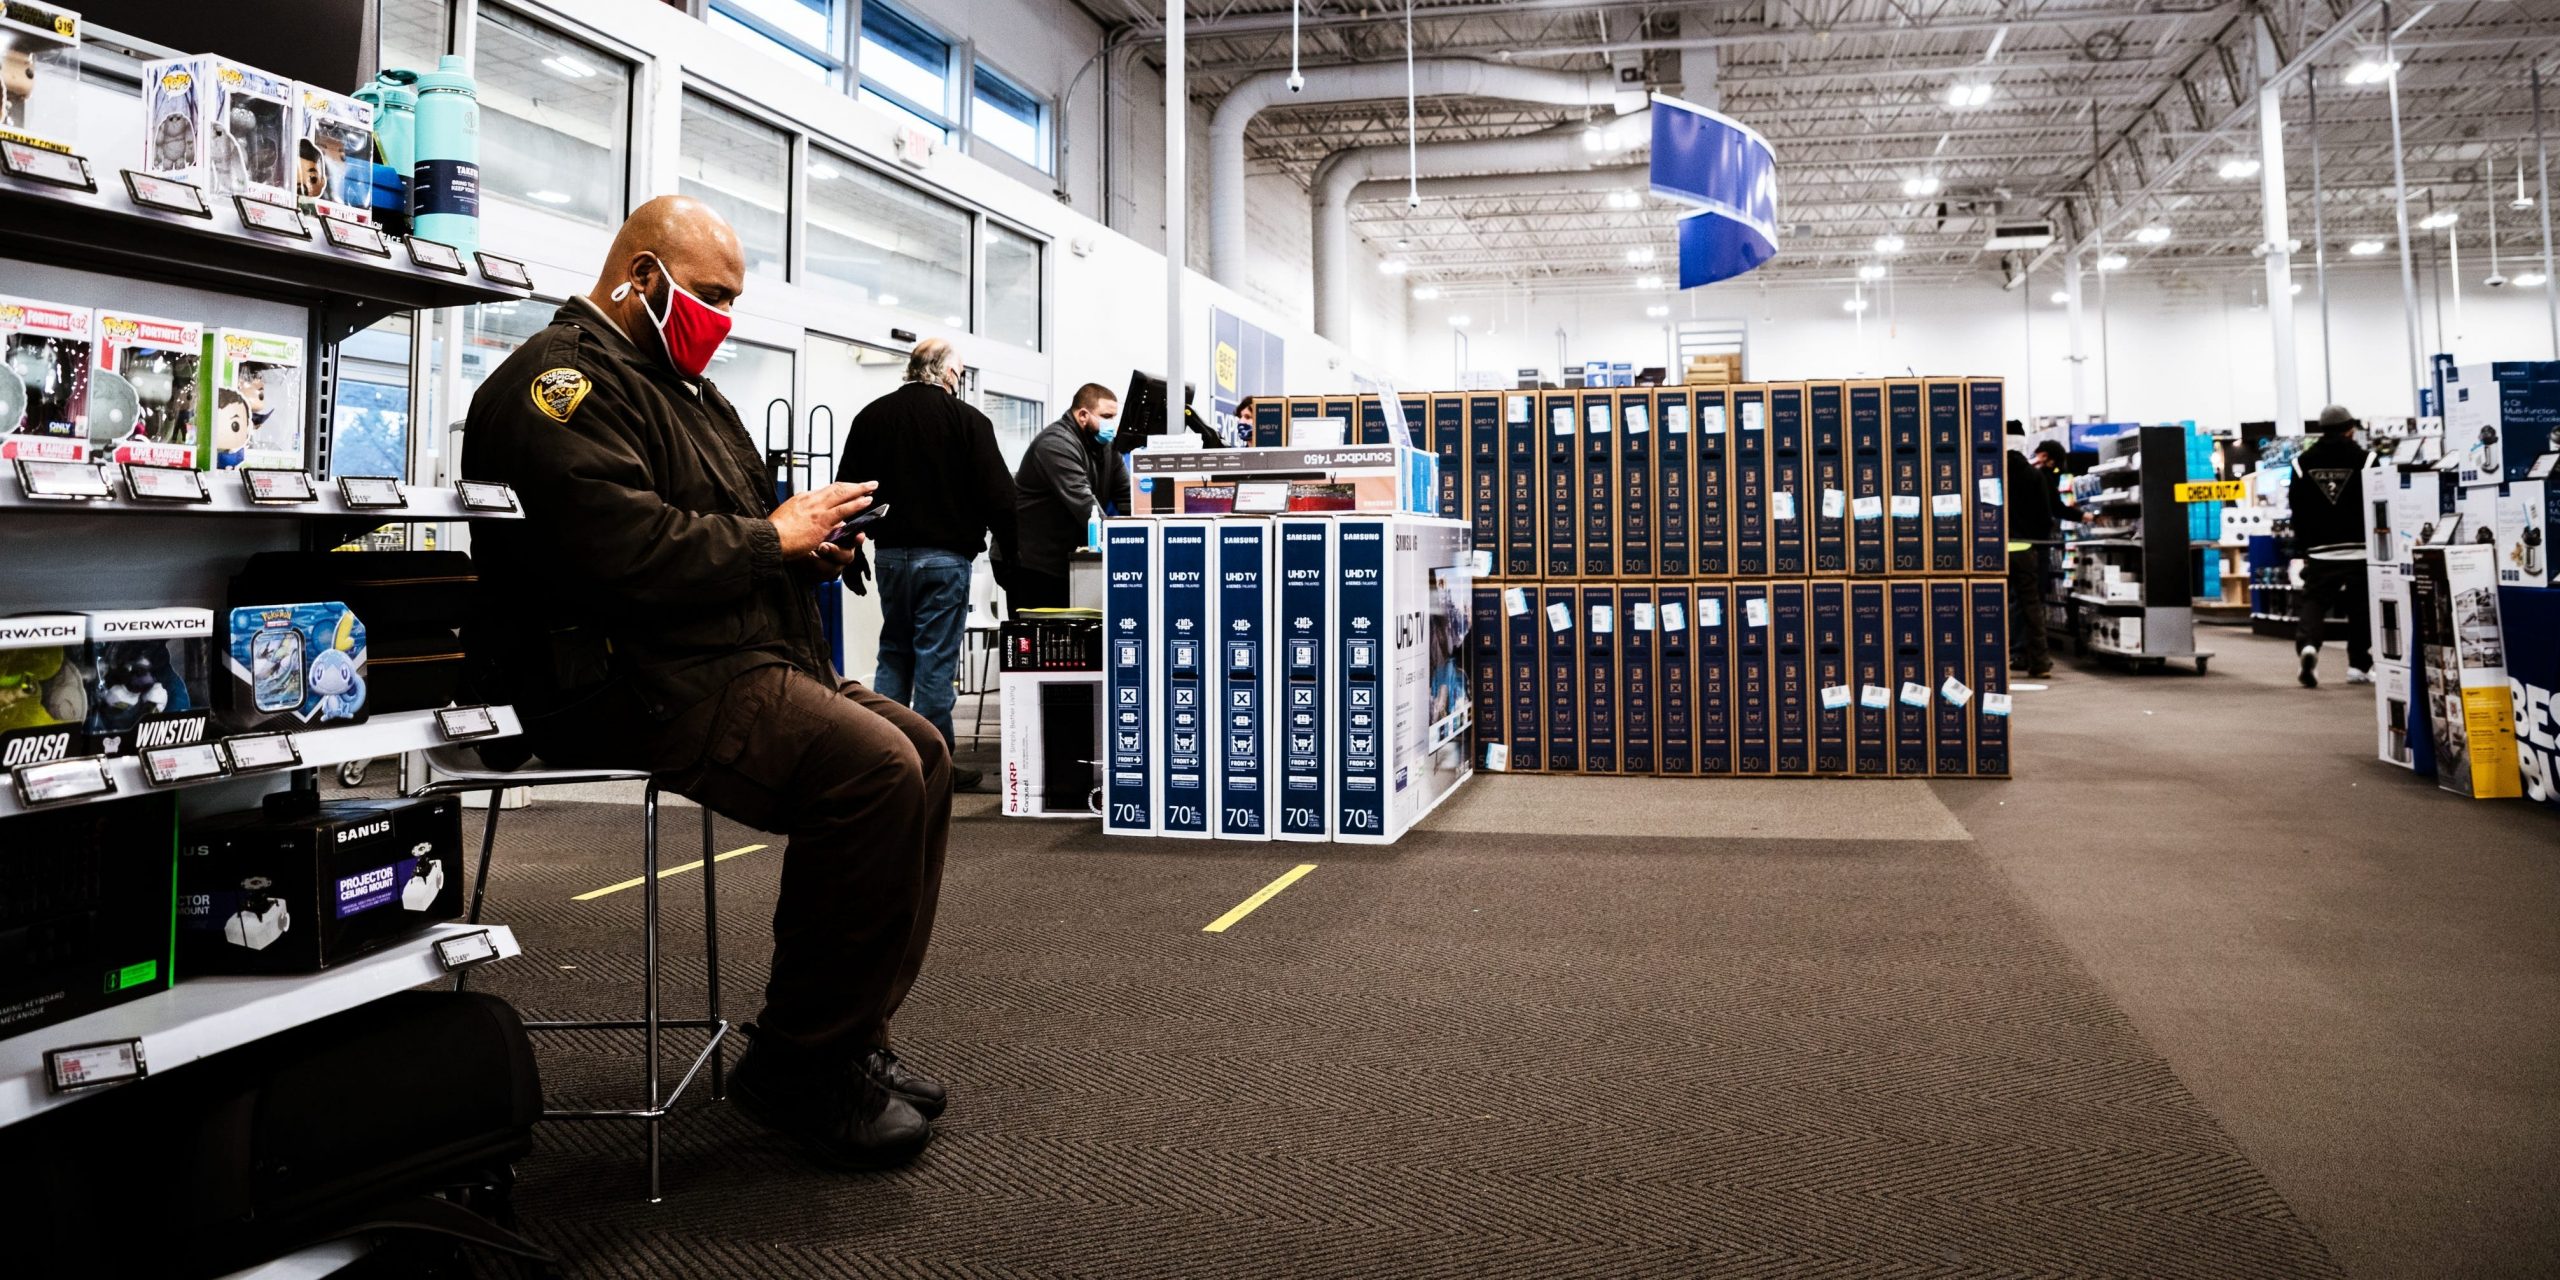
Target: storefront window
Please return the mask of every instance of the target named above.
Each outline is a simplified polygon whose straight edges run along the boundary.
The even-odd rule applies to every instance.
[[[984,268],[986,311],[978,331],[993,341],[1035,350],[1042,349],[1042,243],[1028,236],[991,222],[986,226]]]
[[[1045,172],[1050,168],[1046,103],[982,63],[976,68],[970,126],[973,137]]]
[[[828,441],[810,439],[807,408],[799,404],[794,391],[794,352],[732,339],[720,346],[705,374],[736,409],[748,433],[762,449],[791,448],[804,451],[827,447]],[[822,464],[803,462],[793,480],[796,488],[833,478],[833,458]],[[787,444],[785,424],[790,424]]]
[[[714,207],[739,233],[750,274],[779,280],[787,277],[790,141],[786,135],[743,114],[688,92],[682,102],[679,190]]]
[[[846,286],[857,299],[920,317],[933,324],[965,329],[969,314],[970,214],[848,159],[813,149],[809,166],[806,275],[811,279]]]
[[[617,226],[625,213],[632,70],[626,62],[492,5],[481,6],[476,64],[481,130],[482,191],[485,196],[527,205],[598,226]]]
[[[881,95],[939,125],[955,114],[952,98],[953,60],[951,43],[918,22],[874,0],[863,4],[858,55],[860,76],[867,95]]]
[[[383,0],[380,7],[379,64],[382,68],[433,69],[443,46],[448,11],[447,0]]]
[[[1018,466],[1033,439],[1046,423],[1044,406],[1040,401],[991,392],[984,396],[984,410],[993,424],[1001,455],[1008,466]]]
[[[463,311],[463,329],[460,359],[461,404],[448,417],[461,418],[471,396],[494,368],[531,337],[550,324],[559,304],[538,298],[472,305]]]

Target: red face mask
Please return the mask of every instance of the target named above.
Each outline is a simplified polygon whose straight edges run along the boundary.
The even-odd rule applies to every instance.
[[[733,318],[709,305],[674,281],[660,260],[660,274],[669,287],[668,305],[663,315],[643,297],[643,305],[661,339],[663,349],[671,365],[688,379],[699,379],[732,329]],[[612,295],[617,301],[628,293],[633,285],[626,281]]]

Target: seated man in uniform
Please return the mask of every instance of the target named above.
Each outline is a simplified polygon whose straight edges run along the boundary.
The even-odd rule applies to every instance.
[[[703,374],[730,327],[728,311],[746,281],[739,238],[717,212],[691,197],[662,196],[640,207],[621,228],[591,294],[573,300],[486,378],[470,405],[461,474],[515,486],[526,518],[483,526],[475,549],[490,608],[467,638],[476,668],[524,713],[529,747],[549,765],[647,768],[668,788],[755,828],[786,833],[770,983],[731,1088],[744,1109],[839,1166],[879,1169],[909,1160],[927,1144],[945,1092],[889,1049],[888,1024],[917,975],[933,925],[949,818],[952,770],[943,737],[916,713],[835,674],[812,593],[855,559],[842,523],[869,507],[871,483],[833,483],[775,505],[761,457],[731,404]]]

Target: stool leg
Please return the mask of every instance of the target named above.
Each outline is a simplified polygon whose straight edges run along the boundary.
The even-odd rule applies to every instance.
[[[473,893],[467,919],[472,925],[480,922],[486,897],[488,876],[500,814],[499,793],[491,790],[487,795],[489,803],[485,820],[483,837],[473,882]],[[454,988],[457,992],[466,989],[469,972],[468,968],[455,972]]]
[[[714,850],[714,814],[706,805],[702,810],[703,829],[702,834],[706,968],[708,991],[708,1019],[714,1023],[711,1034],[719,1034],[722,1015],[719,964],[719,932],[716,881],[716,856]],[[711,1096],[715,1101],[725,1098],[725,1049],[725,1044],[714,1052],[711,1063]]]
[[[661,1197],[660,1068],[658,953],[659,897],[659,792],[653,782],[644,793],[644,1046],[646,1067],[648,1195],[649,1203],[660,1203]]]

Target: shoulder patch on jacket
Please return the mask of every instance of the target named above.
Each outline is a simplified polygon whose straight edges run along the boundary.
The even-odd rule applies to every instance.
[[[546,416],[559,423],[568,422],[578,405],[589,392],[592,384],[585,374],[574,368],[556,367],[545,371],[536,376],[531,385],[530,394],[535,406]]]

